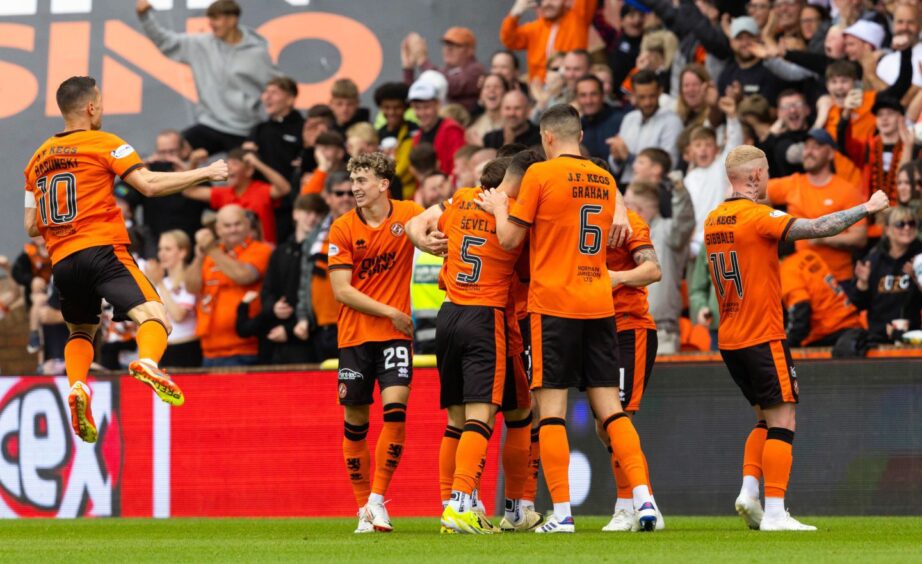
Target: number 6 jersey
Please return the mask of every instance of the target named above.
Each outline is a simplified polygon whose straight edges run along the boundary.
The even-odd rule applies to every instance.
[[[113,182],[116,175],[123,178],[133,171],[143,166],[143,162],[135,150],[118,137],[108,132],[77,130],[57,134],[44,142],[36,151],[24,171],[26,191],[33,193],[37,208],[36,221],[38,229],[45,241],[53,265],[73,253],[90,247],[130,243],[124,220],[113,195]]]
[[[517,200],[510,210],[509,220],[530,230],[529,237],[531,272],[528,305],[529,312],[571,319],[598,319],[614,316],[610,280],[606,265],[606,247],[615,209],[617,185],[611,175],[588,160],[578,156],[565,155],[533,165],[525,172]]]
[[[736,350],[774,340],[786,339],[783,323],[778,245],[785,237],[795,219],[787,214],[744,198],[731,198],[722,203],[708,215],[704,226],[706,255],[712,282],[720,305],[719,348],[723,350]]]

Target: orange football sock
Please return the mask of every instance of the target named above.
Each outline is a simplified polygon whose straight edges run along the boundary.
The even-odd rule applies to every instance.
[[[767,425],[765,421],[759,421],[750,433],[745,443],[743,465],[743,476],[752,476],[758,480],[762,478],[763,472],[762,466],[763,458],[763,450],[766,442],[767,430]]]
[[[618,462],[613,453],[611,455],[611,465],[617,489],[617,498],[622,499],[631,499],[633,495],[631,486],[627,476]],[[613,449],[609,448],[609,452],[611,453]]]
[[[793,460],[792,451],[794,432],[786,428],[768,428],[762,459],[762,467],[764,475],[764,489],[766,498],[770,497],[783,498],[785,494],[790,475]]]
[[[405,436],[406,404],[392,403],[384,405],[383,412],[384,424],[376,445],[375,462],[375,473],[372,488],[372,492],[383,496],[386,492],[393,475],[398,465],[403,452]]]
[[[570,455],[567,433],[564,418],[545,418],[541,420],[539,429],[540,455],[543,465],[545,477],[551,497],[553,503],[566,503],[570,502],[569,480],[568,475]]]
[[[138,353],[138,357],[141,359],[147,358],[159,363],[166,349],[167,345],[168,334],[164,325],[158,320],[151,319],[144,322],[138,327],[136,338]]]
[[[363,507],[366,503],[371,490],[370,481],[370,454],[366,439],[369,427],[367,423],[363,425],[352,425],[346,421],[343,442],[343,451],[346,467],[358,507]]]
[[[78,381],[86,383],[89,370],[94,358],[94,350],[92,337],[86,333],[80,332],[75,332],[70,335],[64,349],[65,369],[69,382],[71,386]]]
[[[523,490],[522,499],[534,502],[537,494],[537,486],[540,463],[540,453],[539,430],[537,427],[532,427],[531,431],[528,470]]]
[[[531,446],[530,438],[532,418],[530,414],[527,418],[519,421],[506,421],[507,431],[502,456],[505,484],[505,498],[514,500],[523,499],[528,478]]]
[[[602,426],[609,435],[614,455],[625,475],[632,490],[638,486],[648,486],[639,437],[629,417],[623,412],[609,417]]]
[[[477,488],[485,463],[485,457],[492,431],[486,423],[475,420],[467,420],[457,449],[454,479],[451,487],[453,491],[459,491],[470,495]]]
[[[462,433],[462,429],[447,425],[440,445],[439,456],[439,465],[440,493],[441,501],[445,502],[450,501],[452,485],[454,478],[456,459],[456,454]]]

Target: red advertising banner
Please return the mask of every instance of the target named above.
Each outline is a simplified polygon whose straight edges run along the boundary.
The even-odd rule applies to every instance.
[[[76,439],[70,427],[66,399],[69,388],[66,377],[0,377],[0,517],[124,516],[128,517],[351,516],[357,511],[341,453],[342,411],[336,400],[336,372],[175,375],[187,398],[184,406],[175,409],[158,400],[149,389],[130,378],[91,379],[93,412],[101,437],[93,446]],[[438,448],[446,422],[438,407],[438,378],[434,369],[417,369],[408,408],[407,441],[402,461],[388,492],[389,510],[393,516],[435,516],[441,512],[438,487]],[[495,433],[480,490],[491,509],[496,498],[500,432]],[[369,444],[373,450],[381,422],[380,403],[373,406]]]

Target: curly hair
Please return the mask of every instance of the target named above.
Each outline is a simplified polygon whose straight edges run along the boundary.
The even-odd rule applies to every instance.
[[[381,152],[374,152],[356,156],[351,159],[347,165],[348,172],[352,173],[358,170],[368,170],[373,172],[378,178],[393,181],[395,174],[395,166],[394,162]]]

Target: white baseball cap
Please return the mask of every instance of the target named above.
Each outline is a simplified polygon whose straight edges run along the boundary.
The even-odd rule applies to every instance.
[[[742,33],[748,33],[756,38],[760,35],[758,23],[752,17],[744,16],[733,19],[730,28],[730,36],[734,39]]]
[[[844,30],[844,35],[850,35],[870,44],[876,49],[880,49],[883,43],[885,32],[884,28],[879,24],[875,22],[867,20],[859,20],[852,25]]]
[[[419,101],[430,101],[439,99],[437,88],[432,83],[424,80],[417,80],[410,86],[408,96],[408,102]]]

